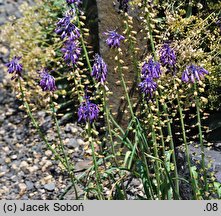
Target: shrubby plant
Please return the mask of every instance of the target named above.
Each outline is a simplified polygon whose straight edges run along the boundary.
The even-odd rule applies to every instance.
[[[107,46],[112,50],[115,56],[116,64],[115,68],[124,91],[125,100],[128,108],[128,124],[123,126],[114,118],[108,98],[111,93],[108,88],[107,76],[110,76],[107,64],[99,53],[91,53],[87,42],[88,30],[85,26],[85,17],[82,8],[83,1],[78,0],[70,1],[59,0],[38,2],[33,8],[26,5],[22,6],[24,17],[7,24],[3,29],[3,38],[10,43],[12,59],[6,66],[13,79],[13,83],[18,84],[17,90],[27,112],[42,139],[60,162],[68,173],[77,199],[88,198],[90,193],[97,199],[128,199],[128,186],[124,183],[129,179],[140,179],[143,191],[136,199],[183,199],[182,186],[184,182],[190,183],[190,199],[207,199],[220,197],[220,186],[218,182],[214,183],[215,177],[209,171],[209,165],[205,163],[205,149],[209,143],[205,140],[202,119],[208,116],[202,111],[212,109],[220,109],[217,92],[220,88],[218,59],[220,46],[219,42],[220,30],[216,23],[218,18],[218,11],[212,7],[221,5],[212,2],[203,6],[197,2],[187,5],[178,1],[162,1],[161,6],[155,1],[120,1],[121,16],[124,20],[125,32],[119,32],[115,29],[106,31],[103,35]],[[91,167],[78,177],[74,173],[74,165],[66,151],[61,137],[60,120],[57,116],[61,114],[78,116],[77,120],[81,126],[85,128],[85,139],[91,149],[90,153],[93,163]],[[40,103],[37,109],[47,108],[54,119],[59,141],[57,147],[52,147],[47,140],[47,135],[42,132],[34,112],[32,101],[43,99],[44,103]],[[125,67],[122,46],[123,42],[128,49],[136,78],[133,82],[135,89],[134,95],[129,91],[124,76]],[[129,13],[135,6],[138,10],[138,17],[142,28],[141,33],[149,46],[140,48],[136,38],[137,32]],[[198,165],[192,161],[189,148],[192,143],[196,143],[200,146],[201,158]],[[188,169],[188,176],[181,176],[179,171],[178,156],[179,151],[184,153],[187,162],[183,165]],[[83,184],[85,196],[79,197],[75,184]],[[193,129],[197,131],[195,135],[191,134]],[[61,197],[70,189],[70,186]],[[191,126],[190,119],[194,122]]]

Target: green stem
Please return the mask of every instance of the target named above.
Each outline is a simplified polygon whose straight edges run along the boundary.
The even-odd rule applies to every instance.
[[[170,147],[173,152],[172,155],[172,159],[174,164],[175,180],[175,185],[178,196],[179,194],[179,179],[177,167],[175,152],[175,149],[173,139],[172,131],[171,127],[171,123],[167,113],[167,107],[164,103],[163,108],[163,109],[166,114],[167,128],[170,139]]]
[[[149,35],[150,37],[150,41],[152,52],[153,56],[154,54],[154,58],[155,62],[157,59],[155,47],[153,37],[151,23],[149,12],[147,12],[147,18],[146,16],[147,22]]]
[[[94,145],[91,134],[91,125],[89,121],[86,126],[87,130],[87,133],[89,138],[89,142],[91,146],[92,151],[92,155],[95,172],[96,178],[96,185],[98,193],[98,196],[100,200],[103,200],[103,198],[101,186],[101,181],[99,172],[98,167],[96,156]]]
[[[77,201],[78,199],[78,194],[77,189],[75,183],[75,179],[73,173],[73,171],[69,162],[68,157],[64,149],[64,145],[61,137],[60,127],[56,116],[54,104],[51,96],[51,107],[53,115],[54,120],[56,125],[57,132],[60,144],[59,146],[60,146],[62,153],[64,157],[67,168],[67,170],[70,176],[72,184],[74,188],[76,199]]]
[[[190,179],[192,186],[194,195],[194,199],[198,198],[197,197],[196,190],[196,186],[194,182],[195,182],[192,174],[191,167],[190,155],[189,151],[189,147],[187,143],[186,133],[183,114],[183,109],[181,105],[179,94],[177,91],[177,96],[176,94],[178,104],[178,108],[180,117],[180,121],[182,130],[183,140],[185,147],[185,151],[187,159],[188,166],[190,174]],[[175,87],[176,87],[175,78],[173,78],[174,86]]]
[[[173,151],[172,157],[175,169],[175,182],[177,193],[178,195],[179,193],[179,181],[177,167],[175,154],[175,150],[173,140],[171,125],[170,120],[168,116],[168,109],[166,103],[164,103],[163,106],[163,110],[166,115],[167,127],[168,133],[170,137],[170,146]],[[149,13],[147,13],[147,19],[148,29],[150,37],[150,40],[152,52],[154,56],[154,60],[157,61],[157,57],[154,43],[152,31],[151,22]],[[161,96],[162,94],[161,90],[160,89],[159,92]],[[158,98],[155,99],[158,100]]]
[[[155,158],[159,158],[157,146],[157,142],[155,130],[154,125],[153,114],[151,110],[151,108],[149,108],[149,112],[151,116],[151,123],[150,121],[151,127],[151,134],[153,142],[153,144],[154,154]],[[156,163],[156,169],[154,165],[154,169],[156,174],[157,186],[157,192],[159,200],[160,198],[160,187],[161,183],[160,178],[160,164],[157,160],[155,163]]]
[[[107,102],[107,97],[105,88],[103,85],[102,89],[104,98],[103,99],[104,104],[103,104],[105,111],[106,121],[109,135],[111,144],[111,149],[114,156],[114,159],[115,163],[117,166],[118,168],[118,163],[116,158],[116,154],[114,146],[113,137],[111,129],[110,120],[110,112]]]
[[[197,94],[197,85],[198,84],[194,83],[194,92],[196,104],[197,119],[198,123],[197,122],[198,126],[199,134],[199,138],[201,150],[201,165],[203,170],[203,174],[205,189],[206,192],[208,192],[207,175],[207,173],[205,165],[205,152],[204,148],[203,137],[201,123],[200,108],[200,104]]]
[[[159,124],[162,122],[159,121],[158,124],[160,128],[160,136],[162,145],[163,155],[163,159],[166,166],[166,155],[165,151],[166,153],[165,146],[164,137],[161,125]],[[161,115],[160,111],[159,100],[156,100],[157,108],[157,115],[159,120],[160,120],[160,115]]]
[[[128,104],[131,115],[134,120],[135,117],[132,106],[128,92],[127,87],[125,82],[124,77],[122,70],[122,68],[119,57],[120,57],[120,55],[118,52],[118,56],[117,60],[118,64],[118,69],[120,73],[121,81],[121,83],[124,89],[126,96],[126,97]]]
[[[19,80],[19,86],[22,98],[22,100],[26,109],[28,115],[31,119],[33,124],[38,132],[38,133],[41,138],[45,143],[47,146],[55,156],[63,165],[63,166],[67,168],[65,163],[58,153],[57,153],[55,149],[54,150],[50,144],[49,144],[47,139],[43,133],[42,132],[38,123],[33,116],[28,103],[25,101],[25,97],[24,92],[22,87],[20,77]]]
[[[80,39],[81,43],[84,53],[87,64],[90,72],[92,72],[92,68],[88,54],[86,46],[84,40],[81,28],[81,25],[80,20],[78,15],[77,16],[77,20],[78,26],[81,32],[80,35]],[[75,9],[77,13],[77,14],[79,13],[78,9],[74,6],[71,5],[71,7]]]

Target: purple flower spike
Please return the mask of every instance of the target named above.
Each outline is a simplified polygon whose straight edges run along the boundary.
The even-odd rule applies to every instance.
[[[196,80],[199,81],[204,78],[205,75],[210,73],[202,67],[197,66],[193,65],[189,65],[191,66],[187,66],[187,67],[182,74],[182,81],[187,83],[190,82],[195,83]]]
[[[61,18],[57,24],[57,28],[55,30],[56,33],[62,36],[60,37],[63,39],[68,37],[69,38],[72,40],[75,40],[79,38],[80,36],[80,31],[72,22],[71,24],[72,16],[67,13],[65,16],[66,17]]]
[[[148,62],[149,63],[145,62],[144,63],[142,67],[141,74],[142,74],[142,78],[150,77],[153,78],[157,78],[157,79],[159,78],[161,74],[160,64],[159,62],[155,62],[154,63],[153,58],[150,58]]]
[[[51,75],[48,73],[46,69],[43,69],[40,73],[41,80],[40,81],[40,85],[43,91],[55,91],[56,89],[55,82],[55,78]]]
[[[69,65],[73,64],[73,65],[77,63],[78,60],[80,55],[81,55],[81,48],[79,47],[79,43],[76,41],[71,40],[67,40],[64,44],[64,46],[61,50],[64,55],[64,59],[67,64]]]
[[[141,92],[144,93],[148,100],[152,98],[153,96],[153,92],[156,91],[157,87],[156,81],[155,83],[151,77],[146,77],[139,85]]]
[[[86,97],[86,101],[82,102],[78,110],[78,121],[81,122],[79,121],[83,121],[85,122],[90,121],[91,123],[98,118],[98,115],[100,111],[98,106],[95,104],[91,102],[90,101],[88,97]]]
[[[67,4],[74,4],[79,5],[83,2],[80,0],[66,0]]]
[[[13,74],[11,73],[15,73],[15,76],[12,77],[13,80],[16,76],[16,75],[21,76],[21,73],[23,68],[22,64],[19,63],[19,61],[21,58],[22,57],[18,57],[14,56],[12,60],[8,63],[6,65],[8,68],[8,73]]]
[[[169,44],[164,44],[161,49],[160,52],[160,60],[163,66],[172,67],[174,67],[176,63],[176,56],[174,50],[170,48]]]
[[[115,31],[110,31],[103,33],[109,37],[106,40],[106,44],[111,48],[116,48],[120,47],[120,42],[121,40],[125,40],[125,37],[119,34]]]
[[[100,82],[103,86],[106,80],[107,74],[107,66],[103,59],[102,58],[102,57],[97,54],[95,56],[95,61],[93,67],[92,73],[91,75],[99,82]]]

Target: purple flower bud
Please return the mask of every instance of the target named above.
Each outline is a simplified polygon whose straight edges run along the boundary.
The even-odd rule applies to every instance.
[[[85,122],[90,121],[91,123],[98,118],[98,115],[100,111],[98,106],[95,104],[91,102],[90,101],[88,97],[86,97],[86,101],[82,102],[78,110],[78,121],[81,122],[79,121],[83,121]]]
[[[83,2],[80,0],[66,0],[67,4],[74,4],[79,5]]]
[[[155,62],[154,63],[153,58],[150,58],[148,62],[149,63],[145,62],[144,63],[142,67],[141,73],[142,77],[143,78],[147,77],[156,78],[158,79],[159,78],[161,74],[160,64],[159,62]]]
[[[40,85],[43,91],[55,91],[56,89],[55,82],[55,78],[47,72],[47,69],[43,69],[40,73],[41,80],[40,81]]]
[[[61,18],[57,24],[57,28],[55,30],[56,33],[60,35],[62,39],[67,38],[67,37],[71,39],[71,40],[75,40],[79,38],[80,36],[80,30],[71,22],[73,17],[69,14],[68,13],[64,16],[66,17]]]
[[[80,55],[81,55],[81,48],[79,47],[79,43],[78,41],[74,41],[70,39],[68,40],[64,43],[64,47],[61,50],[64,55],[64,59],[65,61],[68,65],[73,64],[73,65],[77,63],[78,60]]]
[[[153,92],[156,91],[157,87],[156,81],[155,83],[151,77],[147,77],[145,78],[144,78],[142,82],[139,85],[141,92],[144,93],[148,100],[152,98],[153,96]]]
[[[22,64],[19,63],[19,61],[21,58],[22,57],[18,57],[14,56],[12,60],[8,63],[6,63],[6,65],[8,68],[8,73],[13,74],[11,73],[15,73],[15,76],[12,77],[13,80],[16,76],[16,75],[21,76],[21,73],[23,68]]]
[[[95,56],[95,61],[93,67],[92,73],[91,75],[99,82],[104,85],[107,75],[107,66],[106,64],[102,58],[102,57],[97,54]]]
[[[161,49],[160,52],[160,61],[164,67],[165,66],[166,66],[170,68],[175,66],[176,62],[176,56],[174,50],[170,48],[169,44],[164,44]]]
[[[202,79],[203,79],[205,74],[209,74],[209,72],[202,67],[197,66],[193,65],[190,65],[189,67],[188,65],[182,74],[182,78],[181,78],[183,82],[190,82],[195,83],[196,79],[198,81]]]
[[[120,47],[120,41],[125,39],[125,37],[119,34],[115,31],[110,31],[103,33],[109,37],[106,40],[106,44],[111,48],[116,48]]]

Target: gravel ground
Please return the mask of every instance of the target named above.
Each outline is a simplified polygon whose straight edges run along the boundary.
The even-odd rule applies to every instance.
[[[9,50],[4,45],[0,43],[0,150],[0,199],[57,199],[63,192],[70,183],[66,173],[62,170],[57,162],[51,159],[52,155],[51,153],[46,147],[37,134],[25,112],[19,109],[20,103],[16,98],[12,90],[7,84],[7,79],[5,78],[4,65],[8,60],[9,56]],[[84,146],[85,144],[81,137],[82,129],[75,124],[69,123],[61,128],[64,143],[68,152],[70,153],[74,164],[77,171],[88,167],[90,163],[90,160],[84,160]],[[10,15],[21,16],[17,9],[19,4],[25,1],[23,0],[0,0],[0,25],[5,23]],[[36,113],[41,121],[41,126],[43,130],[48,136],[50,144],[55,144],[56,136],[53,130],[53,124],[50,117],[43,111]],[[63,198],[68,199],[75,199],[74,193],[71,191]],[[27,0],[26,2],[33,4],[33,1]],[[82,190],[79,186],[79,191],[81,194]]]

